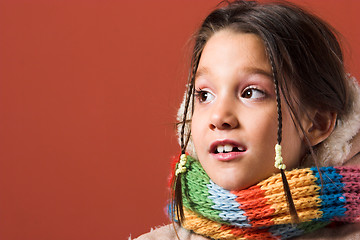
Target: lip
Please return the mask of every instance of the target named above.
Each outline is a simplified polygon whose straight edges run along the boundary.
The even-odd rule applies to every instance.
[[[225,139],[221,140],[218,140],[213,142],[210,146],[209,152],[211,155],[211,156],[220,161],[225,161],[223,162],[230,161],[231,161],[238,158],[242,156],[246,153],[247,149],[246,146],[241,143],[238,142],[230,139]],[[236,152],[220,153],[214,154],[215,150],[218,145],[227,145],[225,144],[229,144],[235,147],[240,147],[244,149],[244,151],[240,152]]]

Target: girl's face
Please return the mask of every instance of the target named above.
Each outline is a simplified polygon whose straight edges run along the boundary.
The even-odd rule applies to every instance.
[[[266,55],[264,45],[260,38],[253,34],[237,33],[230,30],[223,30],[214,34],[207,42],[201,56],[195,81],[196,96],[191,127],[192,137],[198,158],[204,169],[212,180],[221,187],[230,190],[239,190],[250,186],[266,178],[279,171],[274,166],[275,151],[274,147],[277,141],[277,131],[278,127],[276,97],[270,64]],[[283,107],[283,129],[282,154],[288,170],[297,166],[304,151],[304,145],[287,109]]]

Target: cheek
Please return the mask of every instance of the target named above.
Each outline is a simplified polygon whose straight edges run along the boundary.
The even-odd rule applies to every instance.
[[[269,109],[268,111],[264,110],[265,111],[257,111],[252,114],[248,114],[246,120],[244,119],[243,125],[249,136],[254,140],[260,141],[261,143],[270,145],[276,141],[278,126],[277,118],[277,114],[274,114],[274,109]]]
[[[283,154],[284,160],[289,170],[298,166],[303,155],[305,151],[304,142],[301,136],[303,135],[299,133],[299,131],[295,126],[289,114],[283,120],[283,141],[282,139]]]
[[[244,124],[245,131],[248,133],[246,135],[249,139],[250,147],[252,150],[252,154],[258,158],[259,164],[261,164],[263,168],[269,168],[273,169],[273,165],[275,154],[275,146],[277,142],[278,121],[277,120],[276,107],[273,107],[260,112],[259,111],[251,115]]]

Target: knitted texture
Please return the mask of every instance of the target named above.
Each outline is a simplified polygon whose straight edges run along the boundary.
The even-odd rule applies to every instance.
[[[287,171],[286,175],[300,220],[300,224],[291,224],[291,217],[289,213],[285,195],[283,189],[281,175],[277,174],[249,188],[238,191],[228,191],[215,184],[205,172],[198,161],[189,156],[185,166],[187,171],[181,175],[185,219],[183,227],[196,233],[214,239],[286,239],[304,234],[323,227],[332,222],[360,222],[360,169],[347,167],[326,167],[320,168],[322,176],[322,184],[319,176],[319,172],[317,168],[296,169],[291,171]]]

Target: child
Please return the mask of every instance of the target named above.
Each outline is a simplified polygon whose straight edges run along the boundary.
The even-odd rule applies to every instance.
[[[170,215],[174,222],[142,236],[138,239],[299,239],[303,237],[318,239],[333,237],[340,239],[360,239],[360,181],[359,131],[360,127],[360,90],[357,82],[344,71],[342,53],[333,29],[318,18],[291,4],[280,3],[268,4],[240,1],[215,10],[205,19],[196,36],[188,87],[179,112],[179,135],[182,154],[176,165],[173,178],[174,204],[170,204]]]

